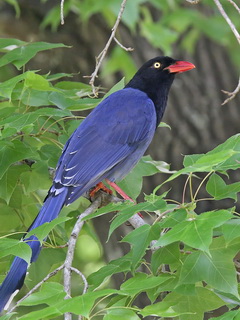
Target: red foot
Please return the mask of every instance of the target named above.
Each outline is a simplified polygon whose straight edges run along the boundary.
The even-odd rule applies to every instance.
[[[101,182],[97,184],[90,193],[89,192],[90,197],[94,197],[96,193],[100,190],[102,190],[107,193],[110,194],[112,194],[112,191],[105,186],[102,182]]]
[[[112,182],[108,179],[105,179],[108,184],[119,194],[124,198],[122,199],[128,200],[134,203],[136,202],[126,194],[116,183]],[[143,216],[139,211],[138,214],[142,219],[143,217]]]

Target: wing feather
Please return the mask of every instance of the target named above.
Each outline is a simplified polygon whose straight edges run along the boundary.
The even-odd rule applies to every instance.
[[[155,130],[156,122],[156,115],[153,103],[145,93],[135,89],[128,88],[119,91],[111,95],[100,103],[81,124],[72,135],[67,143],[65,148],[59,161],[54,181],[58,185],[77,187],[79,190],[85,186],[92,187],[102,177],[122,163],[129,157],[135,153],[139,146],[144,146],[144,152],[152,139]],[[133,164],[138,161],[141,155],[137,155],[138,159],[130,160],[131,164],[129,170],[126,165],[124,170],[129,171]]]

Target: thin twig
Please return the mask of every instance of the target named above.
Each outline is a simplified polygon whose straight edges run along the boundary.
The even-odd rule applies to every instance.
[[[82,279],[84,284],[84,288],[82,294],[85,294],[87,291],[88,287],[88,283],[85,277],[82,272],[80,272],[77,268],[71,267],[71,271],[73,271],[79,275]],[[82,316],[80,314],[78,317],[78,320],[82,320]]]
[[[87,291],[88,287],[88,283],[85,277],[77,268],[71,267],[71,271],[73,271],[79,275],[82,279],[84,284],[84,288],[82,294],[85,294]],[[80,316],[79,314],[78,319],[78,320],[82,320],[83,319],[81,314]]]
[[[201,1],[199,0],[185,0],[188,2],[192,4],[197,4]]]
[[[235,26],[232,22],[231,20],[225,11],[221,4],[219,0],[213,0],[218,8],[219,11],[223,17],[229,25],[237,40],[240,45],[240,35],[237,30]]]
[[[85,294],[87,291],[88,287],[88,283],[85,276],[84,276],[82,272],[80,272],[77,268],[71,267],[71,271],[73,271],[79,275],[82,279],[84,284],[83,294]]]
[[[214,170],[211,170],[211,171],[207,173],[205,177],[203,178],[198,187],[196,191],[195,192],[193,199],[193,201],[195,201],[199,191],[200,191],[201,188],[204,183],[211,175],[212,173],[213,175]]]
[[[115,37],[114,36],[114,41],[123,49],[126,51],[134,51],[134,48],[130,47],[126,47],[120,43],[118,39]]]
[[[221,104],[224,105],[234,98],[240,91],[240,78],[239,76],[239,81],[237,86],[235,90],[233,92],[229,92],[224,90],[221,90],[221,91],[229,96],[229,98],[228,98]]]
[[[101,202],[101,198],[99,196],[78,218],[76,223],[73,229],[70,237],[68,243],[68,249],[64,265],[64,288],[67,295],[65,299],[67,299],[71,298],[71,271],[74,254],[75,249],[78,237],[79,234],[82,228],[84,223],[82,219],[92,213],[100,206]],[[68,312],[64,314],[64,320],[71,320],[72,318],[72,314]]]
[[[50,278],[56,274],[64,268],[64,264],[60,266],[50,273],[41,281],[34,287],[22,298],[18,301],[17,302],[14,307],[7,312],[7,314],[11,313],[17,307],[18,307],[19,304],[28,297],[34,292],[45,282]]]
[[[182,204],[184,204],[185,200],[186,191],[187,185],[191,177],[191,175],[189,174],[185,182],[183,190],[182,199]]]
[[[64,0],[61,0],[60,9],[61,24],[62,26],[64,23]]]
[[[225,11],[219,0],[213,0],[218,8],[219,11],[230,27],[238,42],[240,45],[240,35],[235,26]],[[227,103],[235,97],[236,95],[240,90],[240,78],[239,81],[238,85],[234,91],[233,92],[229,92],[224,90],[221,91],[230,96],[229,97],[221,104],[223,105]],[[236,9],[240,14],[240,10],[233,0],[228,0]]]
[[[238,12],[240,15],[240,9],[236,3],[232,0],[228,0],[234,7]]]
[[[93,94],[96,96],[97,94],[94,84],[96,78],[100,67],[112,42],[114,40],[117,29],[122,17],[126,4],[127,0],[123,0],[115,23],[112,29],[112,31],[110,36],[104,48],[101,52],[96,59],[96,64],[94,72],[91,74],[89,83],[92,87]]]
[[[165,211],[158,215],[157,219],[154,221],[154,225],[157,221],[158,223],[163,217],[169,213],[170,213],[177,209],[181,208],[182,205],[179,205],[174,208],[172,209],[169,209]]]
[[[87,209],[79,216],[77,221],[73,229],[70,237],[68,243],[68,249],[64,266],[64,285],[65,291],[67,295],[66,299],[70,298],[71,296],[71,270],[74,253],[75,248],[78,236],[82,228],[84,223],[83,218],[84,218],[95,211],[96,211],[99,206],[104,202],[122,202],[123,200],[118,198],[118,197],[111,195],[107,195],[103,193],[100,193],[104,195],[101,197],[97,197]],[[147,223],[137,214],[136,214],[133,216],[128,220],[133,227],[137,228]]]

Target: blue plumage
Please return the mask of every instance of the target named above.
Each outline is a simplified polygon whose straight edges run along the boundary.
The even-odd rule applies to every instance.
[[[110,95],[98,105],[74,132],[66,144],[58,163],[54,180],[41,210],[28,231],[56,218],[64,205],[69,205],[84,193],[106,178],[113,182],[122,179],[136,164],[142,156],[151,142],[156,128],[165,110],[168,92],[174,78],[174,73],[187,70],[182,67],[181,71],[178,63],[182,63],[167,57],[157,57],[144,64],[125,88]],[[16,257],[11,265],[10,270],[0,288],[0,311],[2,310],[13,293],[22,287],[28,266],[23,259]],[[25,240],[32,249],[31,263],[35,261],[39,254],[41,247],[36,237],[33,236]]]
[[[153,102],[148,97],[145,93],[135,89],[127,88],[114,93],[101,102],[82,123],[72,135],[59,161],[53,186],[51,192],[60,192],[62,185],[69,186],[68,196],[65,203],[66,205],[71,203],[91,187],[106,178],[113,181],[122,179],[132,168],[144,153],[150,142],[154,134],[156,125],[156,114]]]

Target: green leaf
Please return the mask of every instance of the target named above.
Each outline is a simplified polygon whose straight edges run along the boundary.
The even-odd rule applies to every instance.
[[[210,318],[210,320],[236,320],[240,319],[240,310],[236,310],[232,311],[229,311],[218,317]]]
[[[108,236],[108,241],[114,231],[115,230],[120,226],[126,222],[130,218],[139,211],[139,204],[135,205],[133,204],[131,207],[130,205],[125,209],[121,210],[120,212],[116,214],[113,220],[110,225]]]
[[[112,289],[106,289],[97,291],[94,292],[90,292],[80,296],[71,299],[65,300],[59,302],[58,305],[59,310],[63,313],[67,312],[71,312],[78,315],[82,315],[85,317],[89,317],[89,315],[96,299],[106,296],[108,296],[119,293],[117,292],[119,291]]]
[[[35,235],[38,239],[40,242],[44,240],[50,232],[55,226],[60,224],[73,218],[69,217],[59,217],[50,222],[47,222],[40,226],[34,229],[27,233],[26,238],[30,237],[31,235]]]
[[[134,2],[129,2],[129,4],[124,11],[124,13],[122,19],[123,23],[130,29],[133,30],[138,21],[139,17],[139,14],[140,4],[144,2],[143,0],[134,0]],[[117,1],[110,1],[109,5],[108,5],[115,14],[117,18],[117,16],[119,12],[119,2]],[[105,11],[104,9],[103,13]]]
[[[170,164],[169,164],[166,162],[162,161],[146,160],[145,159],[145,163],[149,163],[155,166],[158,171],[162,173],[172,174],[173,173],[177,171],[174,171],[170,170]]]
[[[3,52],[5,52],[13,49],[14,47],[26,44],[26,42],[18,39],[8,38],[1,38],[0,41],[0,49],[5,49],[0,51]],[[10,47],[10,48],[7,47],[11,46]]]
[[[240,192],[240,182],[236,182],[229,185],[226,185],[226,184],[222,178],[217,174],[213,174],[209,179],[207,185],[206,184],[206,189],[209,194],[214,197],[215,200],[219,200],[227,198],[231,198],[235,200],[236,202],[237,198],[237,193]]]
[[[26,73],[23,73],[8,80],[1,83],[0,84],[0,96],[4,97],[10,100],[11,100],[12,93],[17,83],[25,79],[26,77]]]
[[[115,92],[120,90],[124,88],[125,84],[125,78],[123,78],[113,86],[104,96],[102,100],[106,99],[108,96]]]
[[[156,21],[150,21],[150,19],[144,19],[146,20],[141,23],[141,34],[148,39],[148,40],[155,48],[159,48],[163,51],[165,55],[169,55],[172,51],[171,47],[174,42],[176,42],[178,36],[176,32],[167,27],[163,26],[161,22],[157,23]]]
[[[73,107],[74,106],[80,107],[80,105],[79,101],[75,101],[72,99],[68,97],[66,97],[64,93],[60,92],[54,92],[50,94],[48,98],[51,103],[55,105],[59,108],[64,110],[64,109]],[[91,99],[92,101],[94,100],[92,99]]]
[[[135,204],[129,201],[123,201],[125,202],[115,203],[110,203],[100,208],[93,213],[83,218],[82,221],[85,221],[93,218],[96,217],[109,213],[109,212],[122,211],[126,209],[127,210],[133,208],[135,208]]]
[[[16,211],[14,207],[10,206],[10,204],[3,203],[0,203],[0,210],[1,228],[1,234],[8,234],[9,232],[9,230],[17,230],[19,227],[20,222],[19,218],[16,217]],[[11,203],[12,199],[11,197],[10,203]],[[21,199],[21,194],[20,197]]]
[[[51,26],[51,30],[52,32],[56,32],[58,27],[60,24],[61,20],[61,16],[60,7],[57,5],[55,6],[49,10],[48,10],[44,16],[43,20],[40,25],[40,28],[46,28],[48,25]],[[71,6],[71,2],[66,2],[63,8],[63,13],[65,18],[66,17],[70,10]],[[76,6],[77,2],[76,4],[73,6]],[[75,11],[76,7],[74,10]]]
[[[40,156],[42,160],[47,161],[49,167],[55,168],[57,163],[60,156],[60,148],[54,145],[46,144],[42,146],[39,152]]]
[[[122,239],[123,242],[127,242],[131,244],[132,246],[132,257],[131,262],[132,266],[132,270],[136,270],[135,269],[139,262],[142,258],[151,240],[153,240],[150,232],[151,230],[151,226],[147,224],[146,224],[134,230]]]
[[[166,128],[165,127],[170,129],[171,130],[170,124],[169,126],[167,123],[161,121],[159,125],[157,126],[160,127]]]
[[[114,230],[124,223],[136,213],[140,211],[156,211],[163,210],[166,206],[166,202],[161,198],[156,198],[156,199],[153,203],[148,202],[144,202],[136,204],[132,204],[130,203],[125,207],[119,207],[121,211],[117,213],[112,222],[110,226],[108,237],[108,239],[109,239]]]
[[[35,305],[44,304],[52,305],[58,302],[60,298],[61,299],[64,299],[65,295],[66,297],[66,292],[65,292],[63,287],[61,284],[54,282],[46,282],[48,283],[43,283],[40,291],[32,294],[30,296],[20,303],[20,305],[25,306],[31,306]]]
[[[170,265],[176,263],[178,263],[180,260],[180,253],[179,244],[177,243],[173,243],[169,245],[161,248],[160,248],[154,252],[151,259],[151,263],[153,274],[157,275],[158,270],[161,265],[166,264]]]
[[[188,167],[194,165],[198,159],[202,157],[205,154],[193,154],[191,155],[186,155],[184,158],[184,159],[183,163],[184,167]]]
[[[184,162],[185,168],[178,171],[168,178],[164,183],[171,181],[176,178],[183,174],[198,172],[223,171],[231,169],[235,170],[239,168],[240,139],[240,133],[231,137],[223,143],[218,146],[212,150],[205,154],[186,156]],[[159,187],[154,191],[156,192]]]
[[[0,67],[1,67],[10,63],[14,64],[17,68],[18,69],[19,69],[24,65],[38,53],[38,52],[55,48],[66,47],[68,47],[66,45],[59,43],[36,42],[35,42],[29,43],[23,43],[18,45],[18,47],[10,51],[0,58]]]
[[[197,287],[194,295],[185,295],[173,292],[167,295],[165,299],[161,302],[145,307],[140,313],[144,316],[153,315],[151,316],[170,317],[175,317],[179,316],[179,320],[202,320],[205,312],[214,310],[224,305],[224,302],[212,291],[202,287]]]
[[[91,286],[90,289],[94,289],[96,288],[103,283],[105,279],[115,274],[122,272],[130,271],[131,259],[131,254],[128,254],[118,259],[110,261],[107,265],[102,267],[98,271],[91,274],[87,279],[90,286]]]
[[[30,264],[31,254],[32,256],[32,251],[30,247],[25,243],[22,241],[15,240],[13,239],[3,238],[1,239],[0,240],[0,255],[1,259],[3,257],[11,254],[12,255],[17,256],[23,259],[29,264]]]
[[[22,174],[20,179],[24,185],[25,191],[28,194],[34,191],[39,190],[39,186],[41,186],[41,189],[49,189],[52,183],[50,179],[49,180],[49,175],[48,168],[46,162],[42,161],[37,161],[39,162],[32,164],[31,169],[26,172]]]
[[[218,238],[214,238],[213,242],[210,248],[210,256],[204,252],[196,252],[189,254],[183,264],[179,280],[179,284],[188,284],[195,283],[199,281],[205,281],[209,285],[218,290],[222,292],[233,294],[234,296],[238,297],[238,287],[235,266],[234,268],[233,258],[239,250],[239,242],[227,246],[223,237]]]
[[[31,125],[37,121],[38,121],[39,117],[55,117],[59,118],[72,115],[70,111],[66,110],[61,110],[54,108],[39,108],[39,109],[30,113],[20,114],[14,114],[4,119],[0,120],[0,126],[4,126],[4,128],[9,128],[7,127],[13,128],[17,131],[23,131]]]
[[[106,290],[101,290],[94,292],[87,293],[77,297],[69,299],[59,298],[57,302],[52,306],[37,311],[31,312],[19,318],[19,319],[24,320],[29,320],[36,319],[34,320],[47,319],[52,319],[57,316],[69,312],[86,317],[88,317],[94,304],[96,299],[101,298],[105,296],[109,296],[118,293],[118,290],[108,289],[104,289]]]
[[[103,70],[102,68],[101,77],[105,79],[109,77],[109,74],[113,74],[120,71],[125,75],[127,82],[131,79],[133,74],[137,71],[136,67],[132,59],[129,54],[124,50],[118,46],[115,46],[112,51],[110,58],[105,62]],[[125,78],[123,78],[120,83],[119,83],[112,88],[108,94],[118,90],[123,89],[125,80]]]
[[[156,166],[151,163],[152,160],[150,156],[146,156],[141,158],[141,159],[131,172],[120,182],[118,183],[119,187],[125,191],[130,197],[134,199],[138,196],[141,191],[143,182],[142,179],[143,176],[150,176],[158,172],[159,171],[156,167]]]
[[[0,141],[0,179],[1,179],[6,171],[9,167],[10,165],[27,158],[38,159],[38,155],[33,151],[29,145],[27,145],[23,142],[17,141],[19,140],[15,140],[11,142],[5,141]]]
[[[147,275],[147,274],[139,272],[135,274],[135,276],[124,282],[121,286],[121,292],[122,292],[131,296],[134,296],[142,292],[146,292],[148,290],[159,286],[163,283],[167,281],[173,277],[170,275],[161,275],[157,277]]]
[[[13,313],[4,315],[5,316],[0,316],[0,320],[8,320],[15,314],[16,314],[14,311]]]
[[[42,76],[32,71],[28,71],[25,78],[24,85],[25,88],[29,88],[41,91],[58,91],[58,90],[52,87],[49,81],[48,81]]]
[[[222,232],[227,244],[228,244],[233,240],[239,237],[240,233],[240,219],[238,218],[234,218],[236,219],[232,219],[224,223],[221,228]]]
[[[13,166],[8,169],[1,179],[0,190],[0,198],[4,199],[5,200],[8,205],[10,200],[10,199],[16,187],[19,180],[20,175],[25,172],[28,171],[29,167],[26,165],[20,165],[16,166]]]
[[[62,311],[61,313],[56,307],[49,307],[36,311],[30,312],[18,318],[20,320],[38,320],[45,319],[45,320],[49,319],[53,319],[57,317],[58,316],[62,315]]]
[[[194,248],[209,252],[209,247],[212,241],[213,232],[213,228],[217,227],[221,225],[226,221],[232,218],[232,214],[225,210],[221,210],[217,211],[212,211],[203,213],[200,215],[191,217],[185,221],[182,222],[173,227],[173,228],[162,236],[157,242],[154,246],[165,246],[169,244],[177,241],[181,241]]]
[[[109,308],[107,311],[107,313],[104,317],[103,320],[121,320],[125,319],[132,320],[138,320],[140,319],[136,313],[134,311],[123,308],[121,308],[113,307],[113,309]]]
[[[169,213],[160,223],[161,228],[171,228],[186,220],[188,214],[186,209],[180,208],[182,209],[178,209],[177,206],[178,205],[174,205],[170,204],[172,205],[167,205],[166,210],[167,210],[171,211]]]

